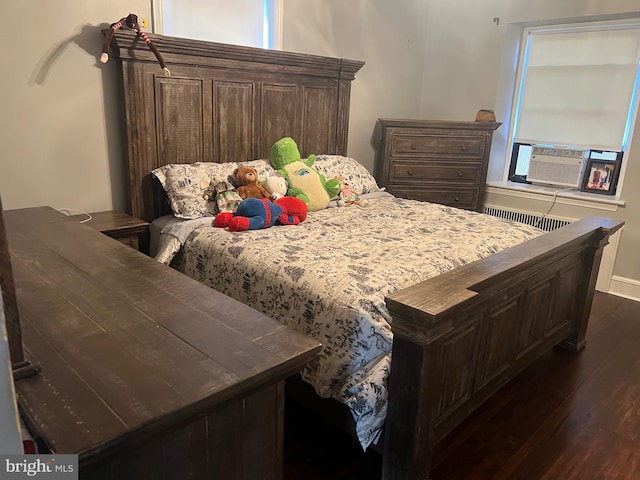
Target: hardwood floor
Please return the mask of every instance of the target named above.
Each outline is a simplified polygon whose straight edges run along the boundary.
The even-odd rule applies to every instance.
[[[585,350],[577,354],[559,350],[550,351],[495,395],[437,446],[434,453],[432,480],[515,479],[581,480],[602,479],[640,479],[640,303],[598,292],[595,296]],[[318,480],[322,479],[369,480],[380,478],[381,457],[373,452],[363,453],[355,440],[336,431],[320,420],[304,420],[297,408],[289,405],[287,410],[285,450],[285,480]]]

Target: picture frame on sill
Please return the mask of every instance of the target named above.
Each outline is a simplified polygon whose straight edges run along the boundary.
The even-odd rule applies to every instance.
[[[620,163],[616,161],[596,159],[589,159],[585,169],[581,186],[581,191],[606,195],[612,195],[615,193],[620,167]]]

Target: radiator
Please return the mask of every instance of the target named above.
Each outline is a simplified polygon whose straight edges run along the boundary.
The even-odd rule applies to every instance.
[[[534,226],[545,231],[551,231],[571,223],[571,220],[550,217],[524,212],[513,211],[489,206],[485,206],[483,211],[486,214],[515,221]]]

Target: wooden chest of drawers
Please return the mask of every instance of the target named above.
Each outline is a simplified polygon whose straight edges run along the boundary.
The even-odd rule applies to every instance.
[[[377,181],[395,196],[443,204],[471,210],[481,211],[483,207],[484,191],[493,132],[502,124],[498,122],[476,122],[378,119],[381,129],[381,141],[378,152],[377,163]]]

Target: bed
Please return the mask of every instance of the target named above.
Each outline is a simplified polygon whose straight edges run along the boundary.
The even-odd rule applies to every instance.
[[[602,249],[622,222],[603,218],[586,218],[550,233],[472,212],[393,197],[380,189],[357,161],[346,156],[351,84],[363,62],[152,35],[172,74],[165,78],[146,45],[131,32],[121,31],[114,34],[113,49],[121,67],[127,144],[129,213],[160,226],[165,235],[179,240],[163,260],[181,271],[323,341],[323,352],[301,373],[319,395],[342,399],[356,419],[356,433],[364,448],[374,443],[382,449],[384,479],[429,478],[432,447],[478,406],[545,351],[557,345],[577,351],[583,346]],[[175,219],[179,203],[165,188],[172,178],[198,192],[204,179],[249,162],[263,175],[269,174],[268,156],[271,145],[285,135],[296,139],[302,155],[320,154],[314,166],[328,177],[346,173],[368,203],[363,207],[334,207],[310,213],[304,223],[236,233],[211,227],[211,212],[201,205],[201,198],[181,204],[201,212]],[[436,262],[425,254],[435,249],[442,253]]]

